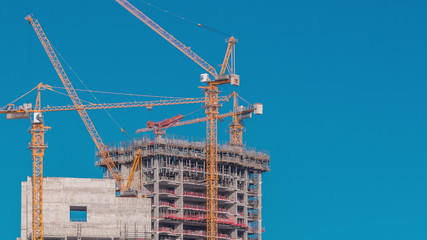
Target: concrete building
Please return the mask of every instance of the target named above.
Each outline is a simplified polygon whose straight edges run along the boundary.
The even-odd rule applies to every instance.
[[[205,142],[176,139],[169,137],[153,139],[144,138],[129,142],[123,142],[118,146],[109,148],[110,154],[120,169],[123,177],[128,176],[137,149],[142,149],[142,167],[137,173],[134,182],[133,189],[141,191],[151,200],[152,210],[151,209],[153,240],[193,240],[206,239],[206,210],[205,161]],[[219,145],[218,152],[219,191],[218,195],[219,239],[248,240],[262,240],[262,173],[269,171],[269,164],[270,158],[268,154],[260,151],[245,149],[239,146]],[[97,165],[105,168],[103,161],[98,161]],[[105,170],[105,177],[109,178],[109,172]]]
[[[115,180],[107,179],[58,178],[49,177],[44,179],[43,207],[44,215],[44,239],[49,240],[88,240],[151,239],[151,199],[143,198],[134,198],[116,197]],[[21,237],[17,240],[26,240],[31,234],[32,212],[32,189],[31,178],[28,178],[27,182],[22,182]]]

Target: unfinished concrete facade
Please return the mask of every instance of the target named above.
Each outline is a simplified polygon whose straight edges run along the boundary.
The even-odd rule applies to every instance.
[[[44,214],[44,239],[49,240],[107,240],[130,239],[151,239],[151,200],[146,198],[134,198],[116,197],[115,180],[107,179],[58,178],[44,178],[43,208]],[[22,182],[21,229],[21,237],[17,240],[26,240],[31,234],[31,223],[32,219],[31,210],[31,197],[32,193],[31,178],[28,178],[27,182]]]
[[[152,208],[151,212],[152,220],[153,240],[191,240],[206,239],[206,209],[205,160],[205,142],[168,138],[159,138],[155,139],[145,138],[129,142],[122,143],[118,146],[109,148],[110,154],[120,169],[123,177],[128,176],[134,157],[135,152],[139,149],[143,151],[142,164],[133,183],[133,188],[141,191],[151,199]],[[262,240],[262,173],[269,171],[269,164],[270,158],[268,154],[253,150],[248,150],[238,146],[220,145],[218,151],[219,190],[218,195],[219,239],[248,240]],[[98,161],[97,165],[105,168],[103,161]],[[109,177],[109,173],[105,170],[105,177]]]

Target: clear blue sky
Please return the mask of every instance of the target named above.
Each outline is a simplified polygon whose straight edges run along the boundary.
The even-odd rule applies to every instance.
[[[317,240],[426,240],[427,208],[427,111],[425,106],[427,83],[426,14],[427,2],[419,0],[407,1],[313,1],[235,1],[157,0],[154,4],[193,20],[236,36],[240,41],[237,47],[237,69],[242,79],[240,88],[224,87],[224,95],[235,89],[248,101],[265,103],[265,115],[246,121],[247,131],[244,138],[247,145],[271,151],[272,171],[264,175],[264,213],[265,239]],[[23,19],[31,12],[39,19],[52,42],[90,89],[167,96],[200,97],[199,76],[202,70],[113,1],[35,1],[5,1],[0,10],[0,51],[0,105],[8,103],[41,81],[57,87],[61,84],[32,29]],[[2,183],[0,230],[4,239],[13,239],[20,234],[20,184],[31,172],[31,159],[27,144],[30,140],[28,120],[7,121],[2,118],[0,144],[2,164]],[[94,165],[94,146],[76,112],[48,113],[45,120],[52,129],[46,136],[49,146],[45,160],[45,176],[100,177],[101,173]],[[225,49],[224,36],[205,30],[149,7],[138,0],[132,2],[213,65],[220,64]],[[149,112],[144,109],[112,110],[111,114],[131,134],[148,120],[159,120],[181,113],[187,114],[199,108],[198,106],[160,107]],[[100,111],[90,113],[106,143],[126,139],[106,114]],[[204,138],[204,124],[170,130],[174,134]],[[45,104],[54,105],[69,104],[68,98],[46,92]],[[96,94],[101,102],[132,101],[141,98],[127,97],[114,97]],[[220,126],[220,140],[227,141],[226,122]],[[69,73],[76,88],[83,88],[82,83]],[[201,111],[189,117],[202,116]],[[33,95],[23,101],[33,101]]]

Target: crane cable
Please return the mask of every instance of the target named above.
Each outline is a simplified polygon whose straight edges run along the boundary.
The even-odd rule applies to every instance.
[[[37,86],[33,88],[19,97],[8,104],[4,107],[2,108],[4,108],[8,105],[14,104],[14,103],[24,97],[38,88],[38,84]]]
[[[249,105],[251,105],[250,102],[249,102],[242,97],[238,94],[236,93],[239,99],[243,100],[243,101]]]
[[[61,54],[53,45],[51,42],[51,44],[53,49],[59,56],[68,67],[75,76],[87,90],[90,90],[89,89],[83,81],[74,70],[68,63],[64,57]],[[118,122],[110,113],[107,109],[103,109],[112,120],[117,126],[124,135],[129,139],[131,139],[130,135],[126,132]],[[92,93],[94,92],[89,91],[89,92],[98,104],[100,104],[100,102],[97,97]]]
[[[130,96],[145,97],[162,98],[172,98],[170,99],[179,98],[184,98],[182,97],[175,97],[165,96],[147,95],[138,94],[128,93],[111,92],[105,91],[88,90],[84,89],[74,89],[77,91],[89,92],[96,93],[100,93],[116,95],[123,95]],[[65,89],[64,87],[55,87],[51,86],[52,88]]]
[[[178,18],[182,20],[186,21],[193,24],[211,31],[216,33],[227,37],[231,36],[232,35],[221,31],[214,28],[209,27],[202,24],[183,17],[179,15],[164,9],[143,0],[138,0],[141,2],[147,5],[157,9],[163,12]]]
[[[200,108],[185,115],[183,116],[186,117],[199,111],[205,109],[202,107]]]
[[[52,89],[48,89],[51,91],[67,97],[70,98],[70,95],[69,95],[65,93],[60,92]],[[94,103],[81,99],[80,99],[81,101],[91,105],[94,105]]]

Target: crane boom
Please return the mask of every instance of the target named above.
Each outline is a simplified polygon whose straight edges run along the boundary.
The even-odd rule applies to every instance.
[[[72,105],[60,106],[49,106],[43,107],[39,110],[35,109],[22,109],[18,107],[14,107],[9,105],[0,110],[0,114],[5,113],[16,113],[25,112],[29,113],[38,112],[66,111],[75,110],[79,110],[84,109],[84,110],[107,109],[126,108],[141,107],[145,107],[150,108],[156,106],[175,105],[182,104],[203,103],[206,101],[205,98],[179,98],[179,99],[147,101],[124,102],[118,103],[109,103],[93,104],[89,104],[81,105],[78,107]],[[228,96],[220,96],[219,101],[228,101],[230,97]]]
[[[249,106],[249,107],[241,111],[236,112],[234,111],[226,113],[220,114],[218,115],[218,119],[222,119],[233,116],[237,116],[252,112],[256,109],[252,106]],[[205,122],[209,119],[206,117],[202,117],[204,118],[199,118],[183,121],[181,121],[172,125],[166,128],[182,126],[196,123]],[[155,130],[152,128],[141,128],[136,130],[136,133],[140,133],[152,131]]]
[[[218,75],[214,67],[213,67],[208,63],[200,57],[189,48],[161,27],[142,12],[126,0],[116,0],[117,4],[118,3],[143,22],[149,27],[156,32],[166,40],[186,55],[204,69],[212,75],[212,76],[217,77]]]
[[[40,41],[43,46],[45,51],[65,88],[87,129],[102,157],[106,163],[107,167],[110,172],[112,176],[118,183],[120,186],[121,177],[118,169],[110,157],[105,145],[102,140],[87,112],[83,107],[83,104],[74,88],[65,71],[59,59],[56,54],[54,49],[42,28],[38,20],[33,18],[30,14],[25,19],[30,22]]]
[[[223,62],[221,66],[220,74],[218,75],[223,75],[225,72],[227,68],[231,54],[232,54],[234,49],[234,45],[237,41],[233,36],[228,39],[228,44],[225,56]],[[234,67],[233,65],[231,69],[233,71],[230,73],[234,73],[235,71]]]

